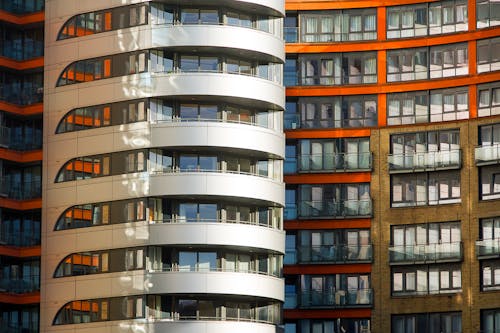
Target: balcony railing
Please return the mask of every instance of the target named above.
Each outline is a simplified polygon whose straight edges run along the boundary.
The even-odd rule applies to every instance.
[[[372,156],[371,152],[364,152],[362,153],[348,153],[326,154],[308,154],[300,155],[298,168],[300,172],[346,172],[350,171],[371,170],[372,166]]]
[[[361,262],[371,262],[372,258],[372,245],[321,245],[319,246],[304,246],[298,247],[298,257],[297,259],[299,263],[338,263]]]
[[[372,202],[370,198],[366,200],[349,200],[337,202],[333,201],[329,202],[325,201],[304,201],[300,202],[299,207],[298,216],[302,218],[336,218],[359,217],[370,217],[372,214]]]
[[[376,114],[374,113],[372,117],[362,118],[353,118],[335,119],[331,118],[325,119],[309,119],[301,120],[299,115],[289,113],[285,113],[284,118],[284,128],[285,130],[305,128],[306,129],[338,128],[349,128],[372,127],[376,126],[377,124]],[[291,82],[297,79],[289,78],[287,79]],[[293,84],[287,84],[285,78],[285,85],[289,86]],[[296,81],[294,85],[297,85]]]
[[[41,11],[44,9],[45,4],[45,0],[38,0],[16,1],[9,0],[5,1],[0,1],[0,9],[14,14],[27,14],[36,12]]]
[[[461,149],[456,150],[425,152],[418,152],[411,154],[390,154],[388,157],[389,169],[390,173],[405,172],[429,171],[447,169],[459,169],[461,166]]]
[[[333,308],[360,307],[364,307],[371,306],[373,302],[372,299],[372,289],[343,289],[345,290],[327,291],[308,291],[300,292],[298,308],[324,307]]]
[[[35,235],[19,232],[15,232],[11,233],[0,234],[0,245],[5,245],[21,247],[40,245],[40,235]]]
[[[453,242],[451,243],[444,243],[400,246],[393,246],[389,248],[389,260],[391,264],[405,264],[446,262],[459,261],[463,259],[463,253],[462,242]]]
[[[30,276],[25,279],[14,279],[16,280],[8,279],[0,279],[0,292],[9,293],[19,294],[32,292],[40,290],[40,280],[39,276]]]
[[[42,131],[36,132],[36,134],[40,134],[32,137],[27,137],[25,138],[17,136],[13,137],[12,133],[11,128],[4,126],[0,126],[0,146],[5,148],[20,151],[26,151],[40,149],[42,148]]]
[[[495,238],[493,239],[485,239],[476,241],[476,254],[479,259],[483,259],[490,258],[500,257],[500,238]]]
[[[27,200],[41,197],[41,181],[21,182],[14,181],[5,177],[4,179],[0,179],[0,196],[6,197],[10,199],[21,200]]]
[[[495,144],[497,145],[481,146],[475,147],[475,161],[476,165],[485,165],[496,164],[500,163],[500,144]]]

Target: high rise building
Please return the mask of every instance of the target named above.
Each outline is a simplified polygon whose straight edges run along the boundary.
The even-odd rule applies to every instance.
[[[104,332],[203,331],[274,332],[281,322],[286,333],[378,333],[497,332],[500,328],[500,8],[499,0],[286,0],[173,1],[117,0],[46,0],[46,49],[44,91],[42,87],[43,0],[0,0],[2,88],[0,92],[2,196],[0,200],[1,326],[10,332]],[[43,212],[40,197],[41,96],[45,93],[44,115]],[[40,217],[43,215],[41,297],[39,292]],[[284,282],[280,279],[285,227],[286,231]],[[283,62],[286,103],[281,85]],[[281,175],[284,156],[285,194]],[[41,298],[40,328],[37,304]]]
[[[38,332],[40,291],[40,247],[41,203],[42,127],[43,66],[44,45],[43,40],[43,1],[26,0],[24,1],[0,1],[0,32],[2,40],[0,47],[0,331],[8,333],[15,332]]]
[[[284,125],[287,140],[285,170],[286,194],[285,228],[287,235],[285,263],[285,332],[290,333],[371,332],[376,333],[497,332],[500,328],[500,203],[500,57],[500,2],[496,0],[476,0],[424,1],[420,0],[324,1],[288,0],[286,4],[285,35],[286,47],[285,82],[287,99]]]
[[[41,300],[40,332],[275,332],[281,322],[284,287],[281,268],[285,242],[282,219],[284,201],[283,165],[285,141],[282,126],[285,92],[282,82],[282,71],[285,55],[282,34],[284,3],[278,0],[185,1],[47,0],[45,4],[45,35],[43,205]]]

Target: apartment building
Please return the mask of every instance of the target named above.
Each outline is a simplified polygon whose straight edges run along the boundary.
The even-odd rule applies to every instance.
[[[499,269],[500,177],[499,150],[500,128],[500,2],[492,0],[423,1],[419,0],[367,1],[311,1],[287,0],[286,5],[285,32],[286,46],[285,83],[287,87],[285,119],[286,147],[285,173],[286,191],[285,225],[286,233],[284,325],[286,333],[369,332],[413,333],[418,332],[497,332],[500,328]]]
[[[0,211],[0,331],[8,333],[27,332],[38,332],[40,291],[40,260],[41,190],[42,141],[43,55],[44,51],[43,32],[44,15],[43,10],[43,0],[25,0],[23,1],[0,1],[0,31],[2,38],[0,46]]]
[[[276,0],[213,1],[47,0],[45,4],[45,42],[43,198],[42,258],[40,332],[275,332],[281,323],[284,288],[282,269],[285,240],[282,217],[285,202],[282,169],[285,152],[285,139],[282,123],[285,100],[282,72],[285,55],[282,33],[284,2]]]

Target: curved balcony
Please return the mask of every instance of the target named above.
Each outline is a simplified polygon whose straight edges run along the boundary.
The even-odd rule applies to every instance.
[[[476,243],[476,256],[480,259],[496,258],[500,257],[500,238],[495,238],[493,239],[489,239],[477,240]]]
[[[372,215],[372,202],[370,198],[366,200],[348,200],[336,202],[318,201],[300,201],[298,209],[298,218],[338,218],[369,217]],[[287,207],[286,210],[292,209],[291,207]]]
[[[199,122],[184,121],[180,122],[163,122],[151,126],[151,147],[199,146],[220,147],[242,150],[248,150],[264,152],[275,156],[284,157],[284,135],[275,131],[253,126],[244,126],[239,124],[212,122],[205,122],[200,120]]]
[[[192,271],[174,271],[162,272],[137,270],[120,273],[101,274],[92,276],[81,276],[70,278],[62,278],[59,282],[47,287],[47,293],[56,293],[62,282],[67,286],[71,285],[76,292],[67,294],[66,297],[80,299],[90,299],[102,297],[110,297],[141,294],[181,294],[240,295],[284,301],[284,281],[279,278],[261,274],[253,274],[249,272],[225,271],[210,271],[206,270]],[[49,300],[53,298],[49,296]]]
[[[429,244],[419,245],[397,246],[389,246],[389,261],[391,265],[417,264],[428,263],[453,262],[461,261],[463,258],[463,247],[462,242],[454,242],[450,243]]]
[[[237,98],[245,99],[251,104],[254,100],[257,105],[261,105],[270,109],[284,109],[284,88],[277,82],[254,76],[213,71],[214,72],[179,72],[167,73],[159,72],[151,74],[151,85],[155,95],[183,96],[196,95],[196,96],[205,95],[225,97],[230,96],[230,100]],[[245,90],[240,88],[245,86]]]
[[[285,16],[284,5],[284,0],[232,0],[231,2],[238,6],[242,9],[247,10],[253,10],[263,8],[261,9],[269,13],[270,15]]]
[[[276,110],[283,110],[285,105],[284,88],[280,83],[254,76],[213,71],[214,72],[165,72],[145,73],[99,80],[78,84],[78,90],[72,85],[64,86],[53,89],[54,98],[62,99],[56,109],[66,111],[75,108],[109,103],[111,94],[114,101],[121,101],[141,97],[162,97],[169,96],[173,98],[179,96],[186,98],[190,96],[208,96],[221,102],[252,105],[257,108]],[[46,86],[51,87],[49,81]]]
[[[315,308],[326,308],[330,309],[343,308],[370,307],[373,305],[373,289],[340,289],[333,291],[302,291],[297,294],[295,293],[285,294],[285,301],[288,309],[293,307],[302,309]]]
[[[461,169],[461,149],[456,149],[458,150],[426,152],[418,152],[411,154],[388,154],[389,172],[391,173],[420,172],[453,169]]]
[[[145,319],[139,319],[115,322],[98,322],[85,324],[86,328],[100,332],[106,333],[127,331],[132,330],[138,330],[138,332],[174,332],[191,333],[210,332],[231,333],[235,332],[244,333],[253,333],[257,332],[262,333],[284,333],[275,324],[269,323],[263,320],[258,320],[241,316],[236,316],[230,317],[224,316],[215,316],[211,317],[205,316],[201,316],[188,318],[179,316],[171,318],[170,313],[164,312],[160,312]],[[75,325],[64,325],[62,326],[51,326],[51,332],[60,333],[75,333]],[[26,333],[20,329],[18,330],[6,331],[6,333]],[[35,333],[35,330],[28,332]]]
[[[49,276],[54,272],[62,259],[68,254],[96,250],[153,245],[190,245],[197,246],[201,244],[209,244],[215,246],[222,246],[237,249],[262,249],[279,254],[284,253],[285,245],[285,235],[283,231],[264,226],[229,223],[202,222],[194,223],[158,223],[150,224],[144,221],[135,223],[124,223],[100,226],[92,228],[73,229],[52,233],[49,238],[50,243],[45,252],[49,255],[54,255],[53,260],[47,269]]]
[[[153,26],[152,33],[152,47],[182,48],[185,47],[196,47],[199,49],[207,48],[207,44],[211,48],[237,49],[249,56],[253,54],[259,59],[264,60],[284,62],[285,58],[284,47],[284,41],[273,35],[262,31],[241,27],[226,25],[201,25],[159,25]]]
[[[483,146],[479,146],[475,147],[475,164],[478,166],[490,165],[495,164],[500,164],[500,145],[496,144],[496,145]]]

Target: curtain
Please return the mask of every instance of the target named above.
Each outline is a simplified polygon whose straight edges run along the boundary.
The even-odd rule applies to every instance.
[[[365,16],[365,22],[364,31],[376,31],[376,15],[369,15]]]
[[[389,11],[388,14],[387,20],[388,30],[398,30],[399,28],[399,12],[393,11]]]
[[[414,24],[414,13],[412,9],[405,11],[402,12],[402,29],[406,29],[413,28]]]

